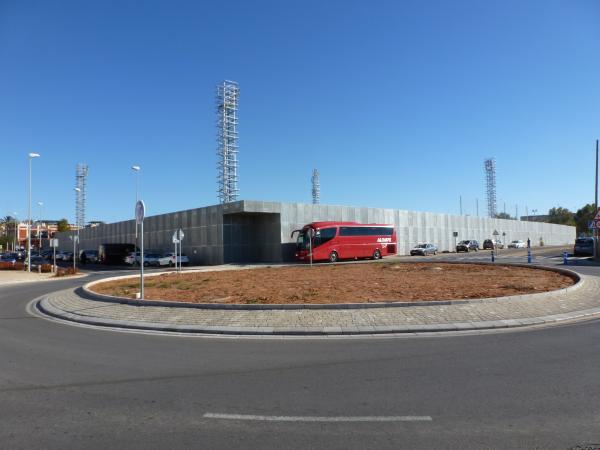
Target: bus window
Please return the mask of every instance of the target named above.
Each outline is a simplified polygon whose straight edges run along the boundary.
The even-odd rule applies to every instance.
[[[317,231],[314,240],[314,246],[317,247],[327,242],[332,239],[336,236],[337,228],[333,227],[334,228],[325,228]]]

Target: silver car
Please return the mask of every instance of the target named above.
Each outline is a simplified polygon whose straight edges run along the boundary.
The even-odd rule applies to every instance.
[[[430,254],[436,255],[438,250],[437,246],[433,244],[429,243],[422,243],[424,244],[419,244],[413,248],[410,252],[410,256],[419,255],[426,256]]]

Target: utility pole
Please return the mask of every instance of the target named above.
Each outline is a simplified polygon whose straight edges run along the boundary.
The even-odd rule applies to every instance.
[[[515,205],[515,220],[519,220],[518,213],[518,205]]]
[[[461,217],[463,213],[462,208],[462,196],[459,196],[460,213]]]
[[[478,204],[478,198],[476,198],[476,216],[479,217]]]

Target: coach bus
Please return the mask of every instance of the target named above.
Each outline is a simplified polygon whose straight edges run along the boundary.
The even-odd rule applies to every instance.
[[[309,261],[311,248],[313,261],[325,261],[336,262],[342,259],[351,259],[366,258],[379,259],[387,255],[392,255],[396,253],[397,239],[394,226],[387,224],[361,224],[354,222],[338,222],[330,221],[326,222],[314,222],[306,225],[301,229],[292,231],[292,237],[298,232],[295,257],[299,261]]]

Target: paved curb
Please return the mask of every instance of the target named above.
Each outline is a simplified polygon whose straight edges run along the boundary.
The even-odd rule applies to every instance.
[[[225,323],[217,325],[208,324],[174,323],[159,322],[163,317],[156,317],[150,321],[122,319],[117,317],[102,317],[86,315],[92,309],[106,307],[114,308],[118,303],[124,303],[124,307],[139,311],[143,315],[145,311],[153,311],[155,307],[147,302],[122,302],[118,299],[108,302],[96,300],[99,306],[90,306],[90,301],[81,297],[79,288],[51,294],[36,301],[35,306],[38,311],[46,315],[68,321],[97,326],[139,330],[196,334],[254,336],[310,336],[314,337],[339,336],[377,336],[440,332],[473,331],[514,328],[556,323],[561,322],[589,318],[600,314],[600,308],[596,300],[586,305],[580,304],[581,309],[563,313],[556,313],[556,307],[552,314],[535,317],[507,318],[478,321],[458,321],[451,323],[403,324],[370,325],[352,324],[337,326],[331,322],[322,326],[298,326],[291,324],[287,326],[273,324],[273,326],[243,326],[235,324],[231,327]],[[547,296],[549,301],[572,301],[567,295],[586,287],[591,293],[583,292],[577,295],[596,299],[598,282],[585,276],[577,276],[580,281],[572,287],[558,291],[541,294]],[[66,310],[61,309],[53,304],[51,299],[53,295],[60,297],[61,292],[75,298],[79,297],[88,304]],[[173,305],[170,301],[156,305],[169,308],[164,317],[181,314],[181,304]],[[540,301],[540,293],[527,296],[503,297],[508,302],[520,303],[524,300],[535,297]],[[483,305],[484,301],[455,301],[457,309],[467,303]],[[502,304],[502,298],[485,301],[493,308]],[[351,314],[353,310],[366,312],[365,308],[349,308],[344,304],[344,310]],[[262,314],[257,311],[238,311],[239,314]],[[449,307],[444,303],[437,302],[434,306]],[[290,311],[289,314],[301,314],[301,311]],[[284,310],[277,314],[287,314]],[[172,306],[178,306],[176,311]],[[187,308],[191,311],[197,308]]]
[[[512,296],[494,297],[478,299],[425,301],[407,302],[396,301],[392,299],[383,302],[365,303],[310,304],[236,304],[214,303],[189,303],[165,300],[136,300],[125,297],[113,296],[98,293],[91,290],[94,285],[105,282],[136,277],[130,275],[106,278],[88,283],[78,289],[78,295],[90,300],[138,306],[159,306],[177,308],[223,310],[295,310],[318,309],[326,310],[351,309],[388,308],[426,306],[432,307],[450,305],[477,303],[490,303],[508,300],[527,300],[545,297],[549,295],[558,296],[566,296],[581,288],[584,283],[580,275],[573,271],[563,268],[522,264],[479,262],[458,262],[455,264],[467,264],[521,267],[536,270],[545,270],[560,273],[575,280],[575,284],[566,288],[545,292]],[[185,273],[204,272],[204,270],[193,270]],[[148,276],[162,275],[165,273],[154,273]]]
[[[600,314],[600,307],[593,308],[569,313],[522,319],[514,319],[494,321],[472,322],[459,322],[447,324],[383,326],[327,327],[296,327],[292,328],[207,326],[181,325],[145,322],[146,323],[123,320],[101,319],[90,317],[83,317],[57,309],[49,303],[47,299],[43,298],[36,303],[36,308],[44,314],[64,320],[96,326],[152,331],[203,334],[254,336],[266,335],[281,336],[333,336],[356,335],[382,335],[416,333],[475,331],[524,327],[538,325],[549,324],[593,317]]]

